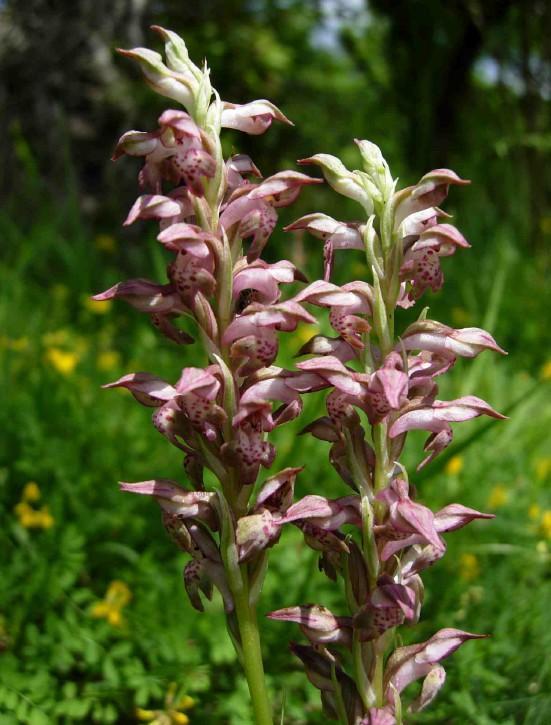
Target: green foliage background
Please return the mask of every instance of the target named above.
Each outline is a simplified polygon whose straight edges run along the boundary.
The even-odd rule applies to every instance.
[[[426,575],[427,601],[417,640],[446,625],[493,634],[491,639],[467,645],[448,662],[448,682],[435,704],[419,722],[542,725],[551,721],[549,542],[551,538],[551,446],[548,250],[551,222],[548,201],[549,42],[542,29],[550,13],[543,2],[447,3],[407,0],[391,3],[281,1],[177,3],[111,3],[33,2],[5,2],[0,8],[3,121],[0,155],[5,173],[0,276],[0,496],[2,524],[0,536],[0,723],[134,723],[136,708],[161,709],[171,682],[197,701],[188,715],[193,723],[249,724],[246,688],[225,633],[222,604],[216,599],[203,616],[190,608],[181,583],[182,558],[166,538],[155,505],[119,494],[115,482],[161,476],[183,479],[178,456],[149,424],[149,413],[125,396],[98,387],[130,370],[148,370],[173,380],[183,365],[202,364],[197,349],[179,350],[158,338],[139,315],[121,304],[100,315],[86,301],[89,295],[131,275],[163,279],[165,261],[150,224],[122,231],[119,226],[135,193],[135,164],[108,166],[106,161],[119,133],[131,127],[149,129],[166,103],[147,90],[124,61],[114,60],[112,47],[155,43],[144,31],[150,21],[176,29],[185,37],[194,58],[208,57],[221,96],[238,102],[268,96],[297,124],[254,139],[227,133],[225,150],[249,151],[266,176],[320,150],[339,155],[356,166],[353,136],[377,142],[406,184],[433,166],[450,166],[474,181],[470,188],[453,192],[447,206],[474,248],[445,262],[446,287],[427,301],[435,318],[450,324],[486,326],[509,351],[507,360],[486,356],[453,369],[444,385],[443,398],[473,392],[511,416],[506,423],[473,422],[457,428],[453,448],[416,479],[421,499],[435,508],[454,500],[498,514],[495,522],[476,524],[448,537],[449,555]],[[261,610],[312,601],[339,608],[339,593],[318,574],[315,556],[291,530],[273,552]],[[267,620],[262,625],[272,696],[286,723],[322,723],[318,698],[285,644],[299,632]],[[274,468],[305,464],[296,492],[342,495],[341,484],[327,462],[323,443],[296,434],[323,409],[322,397],[307,398],[304,418],[277,431],[278,457]],[[291,257],[313,280],[321,271],[321,246],[310,238],[297,242],[278,230],[269,244],[270,258]],[[36,481],[55,523],[48,529],[22,527],[15,510],[28,481]],[[282,223],[314,209],[352,219],[355,209],[324,189],[307,190]],[[120,628],[90,614],[114,580],[124,581],[132,593]],[[361,256],[348,253],[338,259],[337,280],[366,275]],[[303,332],[284,341],[280,361],[291,366]],[[74,369],[63,373],[52,364],[52,348],[73,358]],[[416,465],[422,439],[412,435],[406,463]],[[449,457],[461,455],[462,469],[452,474]]]

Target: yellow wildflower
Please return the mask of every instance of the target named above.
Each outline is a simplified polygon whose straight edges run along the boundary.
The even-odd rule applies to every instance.
[[[143,721],[149,722],[153,720],[157,717],[157,711],[152,710],[148,710],[141,708],[136,708],[135,713],[138,720]]]
[[[132,596],[131,592],[127,585],[123,582],[118,580],[114,580],[109,585],[105,595],[104,599],[94,604],[89,612],[93,618],[105,618],[113,627],[121,627],[125,623],[121,611],[128,603]]]
[[[56,347],[52,347],[47,349],[45,356],[46,361],[58,372],[64,375],[70,375],[74,370],[79,360],[79,356],[76,352],[65,351]]]
[[[473,553],[461,553],[459,560],[459,576],[466,581],[470,581],[477,578],[480,574],[480,567],[478,559]]]
[[[177,701],[175,699],[176,686],[174,682],[169,687],[165,698],[164,709],[150,710],[139,708],[136,709],[135,713],[138,720],[149,722],[153,725],[187,725],[190,721],[188,716],[183,711],[192,708],[195,704],[195,700],[188,695],[185,695]]]
[[[538,459],[535,464],[535,468],[536,476],[539,481],[545,480],[551,473],[551,457],[543,457],[545,458]]]
[[[487,506],[491,508],[498,508],[506,504],[509,498],[509,492],[505,486],[498,484],[492,488],[488,497],[487,502]]]
[[[460,455],[455,455],[448,461],[445,467],[445,473],[449,475],[458,475],[462,471],[464,463],[463,464],[463,459]]]
[[[543,380],[551,380],[551,360],[548,360],[542,367],[540,371],[540,378]]]
[[[20,502],[15,506],[14,510],[19,520],[19,523],[25,528],[39,528],[48,529],[53,526],[54,520],[49,511],[48,506],[44,505],[39,509],[34,508],[28,503],[38,501],[41,497],[41,492],[35,481],[29,481],[23,489]]]
[[[99,370],[106,371],[112,370],[112,369],[117,367],[120,363],[120,354],[115,351],[103,351],[98,354],[97,361],[97,366]]]
[[[82,302],[86,310],[94,314],[98,314],[100,315],[105,314],[109,311],[112,306],[112,300],[97,301],[86,295],[82,297]]]
[[[188,695],[184,695],[179,701],[176,708],[186,710],[192,708],[195,704],[195,699]]]
[[[40,489],[36,482],[30,480],[25,486],[22,493],[22,501],[36,501],[40,499],[41,495]]]
[[[110,235],[106,234],[98,234],[95,239],[95,245],[98,250],[103,251],[109,253],[114,253],[116,249],[116,241],[114,237]]]
[[[537,504],[531,504],[528,510],[528,516],[531,520],[536,521],[540,518],[541,513],[541,509],[539,505]]]
[[[15,507],[15,512],[19,520],[19,523],[25,528],[39,528],[48,529],[52,527],[54,523],[54,520],[47,506],[44,506],[40,509],[35,509],[29,505],[27,501],[20,501]]]
[[[54,519],[52,515],[51,515],[47,506],[43,506],[40,510],[36,512],[35,519],[36,525],[42,528],[47,529],[51,528],[54,524]]]
[[[546,510],[543,514],[541,518],[540,525],[540,529],[542,533],[546,538],[551,539],[551,510]]]
[[[470,321],[470,316],[468,312],[464,308],[460,307],[452,307],[451,313],[452,321],[457,325],[465,325]]]

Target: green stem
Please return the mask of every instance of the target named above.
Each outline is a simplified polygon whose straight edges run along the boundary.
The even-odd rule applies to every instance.
[[[376,695],[376,707],[383,707],[385,703],[384,700],[383,677],[384,672],[383,668],[384,662],[384,652],[377,651],[375,655],[375,666],[373,678],[373,684]]]
[[[241,638],[243,665],[251,698],[256,725],[272,725],[272,711],[266,688],[257,619],[255,606],[249,605],[248,586],[244,586],[234,597],[235,607]]]
[[[388,441],[387,432],[387,424],[383,422],[372,426],[373,441],[376,460],[374,476],[374,486],[375,494],[386,487],[388,481],[389,461]]]
[[[365,656],[366,647],[371,647],[371,643],[360,642],[358,631],[354,630],[353,637],[352,650],[354,667],[355,681],[360,697],[366,710],[375,706],[377,699],[377,695],[367,674],[369,667],[366,667]]]

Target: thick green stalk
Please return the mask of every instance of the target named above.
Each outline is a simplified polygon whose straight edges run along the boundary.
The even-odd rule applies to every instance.
[[[248,582],[234,597],[235,607],[241,639],[243,665],[251,698],[256,725],[272,725],[272,710],[266,687],[256,611],[255,607],[249,604]]]

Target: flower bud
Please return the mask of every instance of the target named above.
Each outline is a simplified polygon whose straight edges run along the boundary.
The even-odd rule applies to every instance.
[[[394,186],[394,182],[389,170],[388,164],[384,158],[379,147],[371,141],[354,139],[357,145],[361,154],[365,171],[369,176],[381,194],[383,199],[387,199],[391,196]]]
[[[194,109],[194,92],[197,87],[197,82],[192,75],[179,74],[169,70],[164,64],[160,53],[144,48],[137,48],[130,50],[123,50],[119,49],[119,53],[137,61],[144,75],[146,82],[159,94],[180,102],[192,114]]]
[[[372,213],[374,207],[372,198],[368,193],[360,176],[359,172],[350,172],[337,157],[327,154],[318,154],[305,159],[299,160],[299,164],[314,164],[320,166],[326,180],[335,191],[340,194],[356,201],[362,205],[368,215]]]

